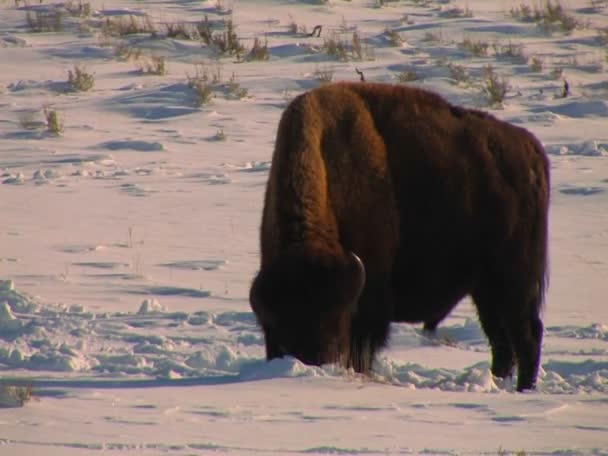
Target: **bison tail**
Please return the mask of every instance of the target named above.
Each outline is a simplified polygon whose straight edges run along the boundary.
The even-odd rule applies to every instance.
[[[540,311],[544,303],[547,288],[549,284],[549,264],[548,241],[548,213],[550,186],[550,177],[549,164],[542,146],[538,145],[537,152],[542,158],[542,168],[540,171],[540,180],[537,184],[537,191],[536,214],[533,220],[531,229],[533,230],[533,245],[536,246],[535,267],[537,274],[537,310]]]
[[[538,228],[540,237],[539,242],[540,249],[538,261],[539,261],[538,272],[538,283],[537,287],[538,291],[538,296],[537,305],[539,312],[542,308],[545,300],[546,291],[548,287],[549,283],[548,244],[547,222],[544,219],[544,223]]]

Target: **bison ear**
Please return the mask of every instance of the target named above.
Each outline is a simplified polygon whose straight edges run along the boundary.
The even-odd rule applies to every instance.
[[[347,285],[351,291],[349,298],[349,303],[354,311],[358,306],[358,302],[366,282],[366,272],[365,267],[361,259],[353,252],[349,252],[349,272],[348,276],[349,282]]]

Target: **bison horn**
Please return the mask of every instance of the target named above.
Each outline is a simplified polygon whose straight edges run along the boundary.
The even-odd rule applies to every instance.
[[[361,259],[353,252],[349,252],[352,262],[352,266],[355,268],[354,273],[354,288],[353,301],[352,303],[354,307],[356,307],[361,294],[364,288],[366,281],[366,272],[365,267]]]

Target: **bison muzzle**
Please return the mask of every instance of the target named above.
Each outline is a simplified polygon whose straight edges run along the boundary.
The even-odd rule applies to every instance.
[[[492,373],[499,377],[509,377],[517,364],[517,390],[534,388],[539,366],[543,327],[540,316],[546,283],[549,168],[543,148],[531,133],[480,111],[454,106],[432,92],[410,87],[367,83],[337,83],[309,91],[292,100],[281,117],[265,197],[261,227],[261,267],[250,289],[250,303],[265,336],[267,359],[291,355],[308,364],[338,363],[364,373],[369,371],[376,352],[387,344],[391,322],[421,322],[432,331],[467,294],[471,296],[492,351]]]

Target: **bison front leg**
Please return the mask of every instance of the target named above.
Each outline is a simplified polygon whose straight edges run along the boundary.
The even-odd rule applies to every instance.
[[[505,378],[512,376],[515,361],[513,348],[509,339],[502,313],[499,308],[509,305],[505,302],[500,302],[501,297],[496,293],[494,289],[486,284],[484,288],[479,289],[472,295],[477,309],[481,325],[489,341],[492,354],[492,364],[491,371],[496,377]]]
[[[366,374],[370,372],[377,352],[386,345],[386,341],[388,337],[388,322],[384,325],[379,324],[373,328],[368,325],[361,325],[357,324],[353,325],[352,341],[350,349],[350,355],[347,367],[351,367],[357,372]]]
[[[392,312],[391,311],[388,289],[384,287],[376,287],[370,286],[362,293],[358,311],[352,322],[351,331],[351,342],[348,366],[361,373],[369,373],[377,352],[386,345],[388,338]]]
[[[279,358],[284,356],[285,352],[283,351],[278,343],[272,335],[270,335],[268,331],[265,331],[265,339],[266,355],[266,359],[269,361],[275,358]]]

